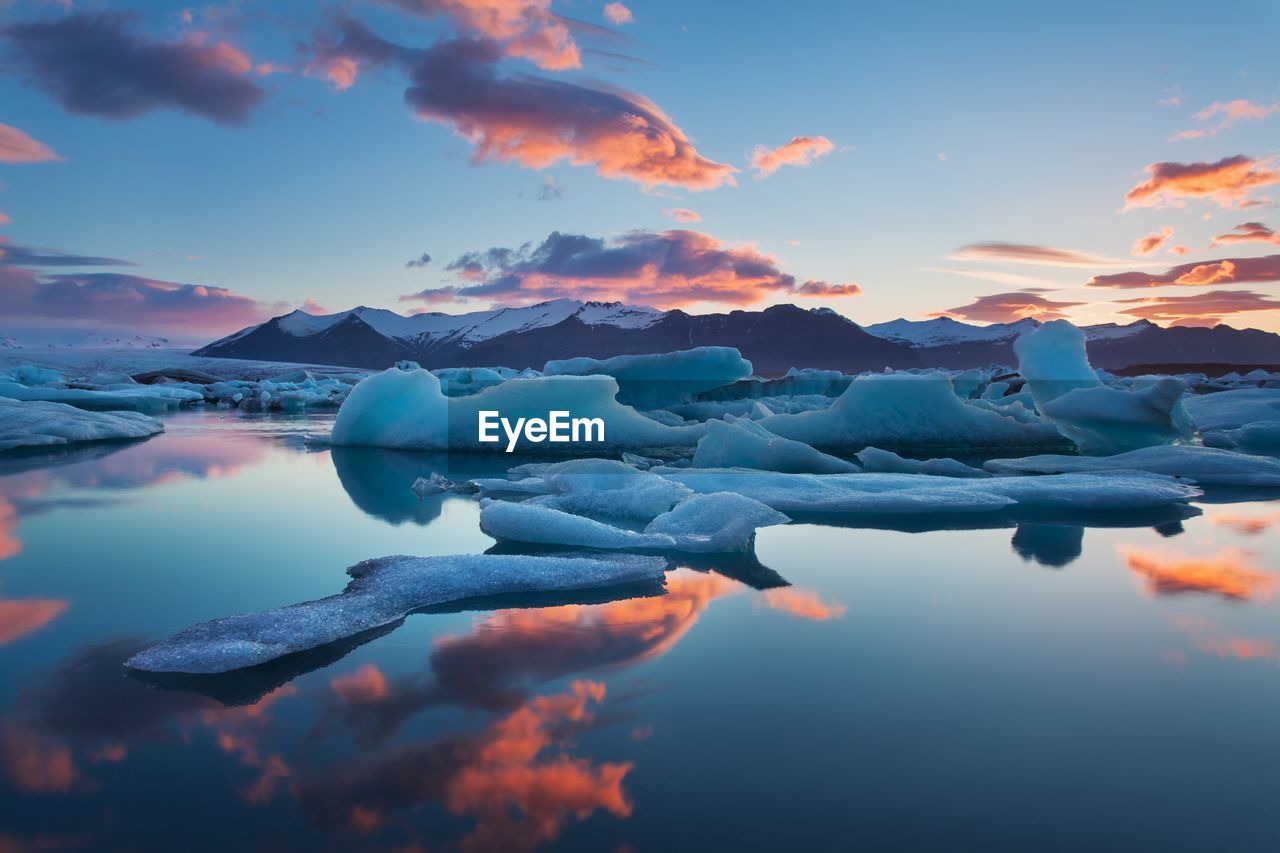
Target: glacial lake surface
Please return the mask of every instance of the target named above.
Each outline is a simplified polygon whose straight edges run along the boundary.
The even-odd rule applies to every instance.
[[[199,621],[324,597],[344,588],[346,567],[375,556],[481,553],[495,544],[479,530],[477,501],[457,494],[418,499],[408,487],[434,467],[422,454],[308,447],[302,436],[327,431],[331,418],[259,417],[213,411],[167,416],[167,433],[144,441],[0,461],[0,851],[47,850],[886,850],[1280,851],[1280,503],[1263,494],[1214,495],[1180,512],[1082,519],[924,518],[794,524],[760,531],[755,562],[704,560],[669,572],[665,595],[590,602],[549,600],[411,615],[399,626],[270,678],[153,684],[122,668],[130,654]],[[502,476],[510,457],[475,460],[476,474]]]

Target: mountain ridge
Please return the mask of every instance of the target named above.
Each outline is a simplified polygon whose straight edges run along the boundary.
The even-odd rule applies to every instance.
[[[716,345],[737,347],[761,375],[781,374],[793,366],[856,371],[921,367],[962,368],[1014,363],[1013,340],[1039,323],[1031,318],[983,327],[947,318],[914,321],[901,318],[864,327],[830,308],[803,309],[786,303],[759,310],[695,315],[676,308],[666,311],[614,302],[584,302],[560,299],[524,306],[453,315],[433,311],[409,316],[365,306],[329,315],[314,315],[298,310],[246,328],[196,350],[193,355],[381,368],[406,358],[432,368],[493,365],[540,369],[548,360],[580,356],[603,358]],[[1280,335],[1222,325],[1211,328],[1163,328],[1143,319],[1125,325],[1105,324],[1083,327],[1094,366],[1118,369],[1136,363],[1268,362],[1280,360]]]

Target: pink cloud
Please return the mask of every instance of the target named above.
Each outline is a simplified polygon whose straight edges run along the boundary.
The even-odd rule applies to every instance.
[[[1174,235],[1174,229],[1168,225],[1158,231],[1140,238],[1135,242],[1131,250],[1133,255],[1138,256],[1150,255],[1162,247]]]
[[[1280,254],[1252,258],[1233,258],[1189,263],[1175,266],[1160,274],[1137,271],[1095,276],[1085,286],[1093,287],[1136,288],[1166,286],[1208,286],[1230,283],[1241,284],[1280,281]]]
[[[1001,263],[1061,267],[1104,267],[1133,263],[1126,260],[1101,256],[1081,251],[1029,244],[989,241],[966,245],[955,250],[948,257],[953,260],[994,262]]]
[[[1205,122],[1221,115],[1219,122],[1212,126],[1182,130],[1170,137],[1170,142],[1212,136],[1230,128],[1237,122],[1249,120],[1255,121],[1260,120],[1280,111],[1280,102],[1269,105],[1256,104],[1246,99],[1236,99],[1228,102],[1214,102],[1194,115],[1198,121]]]
[[[795,136],[791,140],[776,148],[770,149],[762,145],[756,146],[751,155],[750,168],[756,171],[758,179],[772,174],[783,165],[806,167],[830,153],[835,147],[831,140],[823,136],[812,137],[804,136]]]
[[[662,214],[678,222],[688,224],[697,223],[702,221],[702,217],[694,211],[684,208],[674,207],[663,210]]]
[[[611,23],[615,25],[623,25],[632,23],[634,20],[633,12],[621,2],[610,2],[605,5],[603,11],[604,17]]]
[[[1240,154],[1211,163],[1207,162],[1188,163],[1164,162],[1147,165],[1145,170],[1151,177],[1126,193],[1126,210],[1141,207],[1169,204],[1180,206],[1188,199],[1204,199],[1225,207],[1241,207],[1247,202],[1249,193],[1255,189],[1280,182],[1280,174],[1270,162]]]
[[[19,129],[0,122],[0,162],[12,164],[43,162],[61,160],[60,156],[47,145],[31,137]]]
[[[1259,222],[1246,222],[1234,227],[1232,233],[1222,234],[1213,239],[1211,246],[1227,243],[1261,242],[1280,245],[1280,233]]]
[[[1119,300],[1120,304],[1133,305],[1119,313],[1166,325],[1212,327],[1245,313],[1276,311],[1280,310],[1280,301],[1254,291],[1230,291],[1221,290],[1187,296],[1158,296]]]

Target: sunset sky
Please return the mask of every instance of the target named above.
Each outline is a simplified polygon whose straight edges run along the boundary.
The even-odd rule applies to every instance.
[[[27,342],[68,339],[89,329],[138,331],[197,343],[294,308],[335,311],[363,305],[455,312],[569,296],[708,311],[783,303],[833,307],[862,324],[942,313],[976,322],[1066,316],[1081,323],[1136,320],[1280,329],[1280,4],[1270,0],[1207,7],[1204,3],[935,4],[673,2],[668,0],[388,0],[214,4],[0,0],[0,333]]]

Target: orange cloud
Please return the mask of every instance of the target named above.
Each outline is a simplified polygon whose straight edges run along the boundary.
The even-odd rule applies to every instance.
[[[1214,594],[1228,599],[1245,600],[1269,597],[1275,585],[1275,577],[1248,565],[1250,554],[1240,549],[1227,549],[1213,555],[1197,557],[1179,556],[1122,544],[1118,549],[1128,568],[1145,578],[1150,594],[1173,595],[1188,593]]]
[[[59,599],[0,599],[0,646],[6,645],[43,628],[55,619],[69,607],[69,602]],[[0,545],[4,545],[4,540],[0,538]]]
[[[387,678],[375,664],[365,664],[349,675],[333,677],[330,681],[330,687],[341,700],[349,703],[372,702],[384,699],[389,695],[389,687]]]
[[[1131,250],[1133,255],[1138,256],[1150,255],[1163,246],[1173,235],[1174,231],[1173,227],[1165,226],[1159,231],[1140,238],[1135,242]]]
[[[1220,235],[1214,238],[1210,245],[1214,246],[1224,243],[1237,243],[1260,242],[1280,245],[1280,233],[1259,222],[1246,222],[1234,227],[1232,232]]]
[[[1189,263],[1175,266],[1162,273],[1152,273],[1137,271],[1100,275],[1096,276],[1085,284],[1089,287],[1143,288],[1175,285],[1180,286],[1205,286],[1228,283],[1241,284],[1280,281],[1280,254],[1251,258],[1231,258]]]
[[[581,68],[580,53],[565,20],[550,11],[550,0],[381,0],[386,4],[414,14],[425,16],[443,15],[451,21],[460,34],[480,36],[502,43],[508,56],[528,59],[544,69],[557,71]]]
[[[1272,527],[1280,524],[1280,513],[1273,513],[1262,515],[1246,515],[1228,511],[1220,512],[1214,511],[1209,514],[1209,522],[1215,525],[1227,527],[1242,535],[1252,536],[1261,534]]]
[[[1118,313],[1169,325],[1211,327],[1244,313],[1280,310],[1280,301],[1253,291],[1225,291],[1220,290],[1186,297],[1160,296],[1118,300],[1116,304],[1135,305]]]
[[[634,20],[633,12],[621,2],[610,2],[605,5],[603,9],[604,17],[611,23],[615,25],[623,25],[632,23]]]
[[[678,222],[689,224],[696,223],[702,221],[702,217],[694,211],[684,208],[674,207],[663,210],[662,214]]]
[[[794,617],[814,621],[823,621],[843,617],[848,609],[843,603],[837,602],[828,603],[821,600],[815,592],[791,587],[780,587],[767,590],[763,593],[763,600],[770,609],[782,611]]]
[[[1035,291],[1019,291],[979,296],[971,303],[943,311],[929,313],[930,317],[950,317],[955,319],[995,323],[1006,323],[1029,318],[1045,321],[1066,318],[1065,310],[1085,304],[1080,302],[1059,301],[1051,300]]]
[[[1187,198],[1205,199],[1224,207],[1240,207],[1247,201],[1249,193],[1258,188],[1280,182],[1280,171],[1276,171],[1270,162],[1236,154],[1213,163],[1201,162],[1185,164],[1174,162],[1161,162],[1148,165],[1145,170],[1151,177],[1126,193],[1126,210],[1145,206],[1182,205]]]
[[[805,167],[830,153],[835,147],[831,140],[823,136],[810,137],[806,136],[795,136],[791,140],[776,148],[770,149],[762,145],[757,145],[751,155],[750,166],[757,174],[757,178],[762,178],[772,174],[783,165]]]
[[[0,122],[0,162],[11,164],[33,163],[61,160],[60,156],[47,145],[34,139],[19,129]]]

